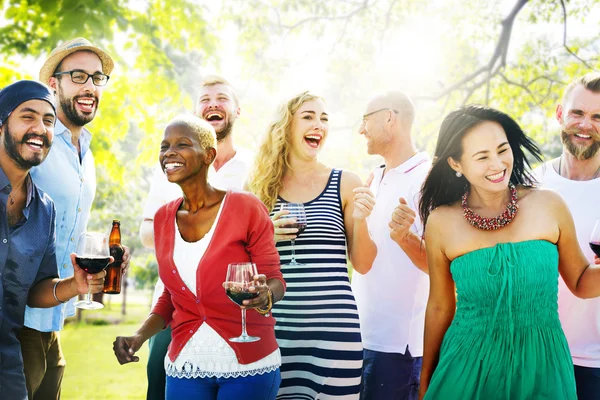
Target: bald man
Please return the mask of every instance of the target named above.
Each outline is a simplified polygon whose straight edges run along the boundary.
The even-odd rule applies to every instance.
[[[361,400],[418,399],[423,340],[424,319],[429,289],[425,248],[421,239],[422,225],[416,213],[420,188],[431,165],[428,154],[416,150],[411,135],[415,112],[412,101],[403,92],[393,91],[376,96],[367,104],[359,132],[367,139],[367,153],[384,157],[385,163],[373,171],[370,187],[376,198],[376,203],[368,221],[369,230],[378,248],[378,252],[371,269],[365,274],[354,272],[352,286],[359,312],[364,354]]]

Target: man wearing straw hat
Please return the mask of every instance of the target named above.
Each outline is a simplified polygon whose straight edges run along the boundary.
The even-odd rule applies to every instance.
[[[56,255],[59,277],[65,278],[73,275],[74,271],[69,259],[69,254],[75,252],[79,235],[85,231],[96,188],[94,159],[90,147],[92,135],[84,126],[93,120],[98,109],[102,94],[114,65],[110,56],[84,38],[78,38],[63,43],[53,50],[41,68],[39,79],[53,89],[57,99],[57,119],[54,141],[43,168],[32,168],[31,175],[35,183],[54,200],[56,209]],[[29,399],[59,399],[61,386],[65,363],[60,346],[59,333],[63,326],[65,318],[75,314],[73,299],[58,306],[48,309],[27,308],[25,315],[25,326],[19,334],[24,362]],[[125,269],[130,258],[127,249],[123,264]]]

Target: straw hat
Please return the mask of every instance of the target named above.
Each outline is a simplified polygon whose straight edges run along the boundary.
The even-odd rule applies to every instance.
[[[95,46],[85,38],[77,38],[63,43],[57,47],[51,52],[49,57],[45,62],[40,71],[39,80],[45,84],[49,84],[49,81],[55,72],[57,67],[62,61],[65,58],[72,53],[80,51],[90,51],[96,54],[100,58],[102,65],[103,73],[109,76],[114,66],[114,63],[110,56],[100,49]]]

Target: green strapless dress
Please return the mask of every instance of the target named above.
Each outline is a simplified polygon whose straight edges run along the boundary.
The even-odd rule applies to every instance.
[[[493,247],[476,250],[454,259],[450,267],[457,291],[457,310],[451,325],[445,335],[440,351],[440,360],[431,380],[425,399],[430,400],[517,400],[534,399],[577,400],[573,366],[567,342],[558,317],[557,295],[558,287],[558,251],[554,244],[541,240],[499,244]]]

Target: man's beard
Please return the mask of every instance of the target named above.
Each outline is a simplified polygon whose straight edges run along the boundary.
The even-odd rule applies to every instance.
[[[83,96],[75,96],[72,98],[66,98],[63,94],[62,89],[57,91],[58,93],[58,98],[60,106],[67,119],[76,126],[82,127],[93,120],[99,105],[99,101],[97,97],[93,95]],[[95,103],[95,106],[92,112],[86,115],[78,113],[78,111],[75,107],[75,102],[82,98],[93,99]]]
[[[561,139],[563,144],[566,148],[569,153],[579,160],[587,160],[593,158],[600,149],[600,141],[595,139],[596,134],[591,134],[592,139],[592,143],[587,146],[581,146],[577,145],[573,142],[572,137],[575,133],[579,133],[581,131],[572,131],[568,133],[563,130],[561,133]]]
[[[7,123],[3,133],[4,137],[4,146],[8,155],[17,165],[21,170],[28,170],[33,167],[40,165],[45,159],[51,146],[51,144],[46,136],[34,134],[25,134],[19,144],[14,139],[13,135],[10,133],[10,129]],[[31,159],[25,159],[19,152],[17,146],[19,145],[26,145],[26,141],[34,137],[43,141],[44,145],[49,150],[44,154],[37,154]]]
[[[236,119],[232,119],[226,118],[225,122],[222,129],[216,132],[216,134],[217,142],[221,142],[223,140],[228,136],[231,134],[235,120]]]

